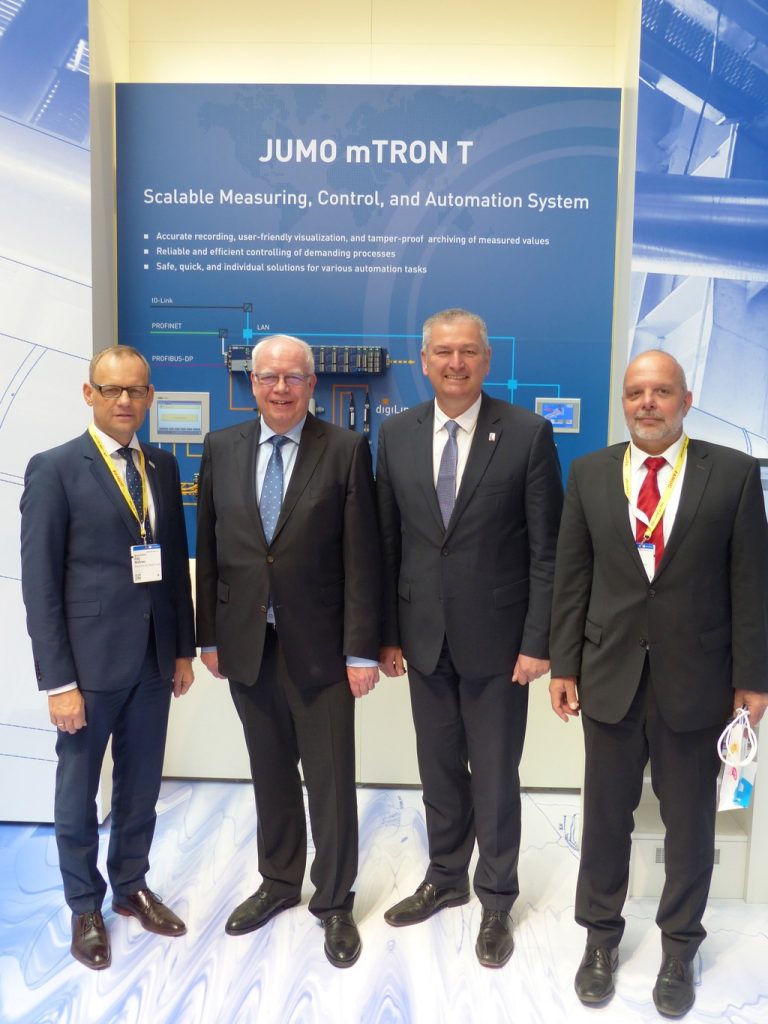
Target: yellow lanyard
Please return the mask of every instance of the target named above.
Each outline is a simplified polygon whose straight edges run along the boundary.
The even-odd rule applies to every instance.
[[[101,455],[118,487],[139,525],[142,541],[146,543],[146,524],[140,520],[138,511],[127,487],[126,481],[118,471],[114,460],[106,449],[91,423],[88,428],[90,435]],[[142,485],[142,503],[145,514],[145,521],[148,514],[147,499],[147,485],[143,450],[138,448],[140,467],[140,473]]]
[[[685,435],[670,479],[645,530],[643,538],[644,542],[648,542],[652,536],[654,530],[662,518],[676,481],[681,471],[684,462],[689,440]],[[624,489],[627,499],[631,504],[631,460],[630,445],[628,445],[625,454],[623,464],[623,475]]]

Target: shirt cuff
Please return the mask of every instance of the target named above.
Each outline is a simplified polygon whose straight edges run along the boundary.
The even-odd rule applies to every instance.
[[[369,668],[378,667],[378,662],[373,660],[352,656],[346,656],[346,663],[347,667],[364,667]]]
[[[78,685],[75,681],[67,684],[44,691],[48,697],[71,691],[78,688]]]

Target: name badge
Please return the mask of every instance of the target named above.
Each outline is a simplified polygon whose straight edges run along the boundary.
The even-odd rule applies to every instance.
[[[648,576],[650,581],[655,574],[655,545],[651,542],[639,542],[637,545],[638,551],[645,570]]]
[[[160,581],[162,577],[161,556],[161,548],[159,544],[151,544],[147,545],[136,545],[131,547],[131,556],[133,579],[133,583],[146,583]]]

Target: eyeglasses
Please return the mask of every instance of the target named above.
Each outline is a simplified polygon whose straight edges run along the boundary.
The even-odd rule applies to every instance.
[[[91,381],[91,386],[99,391],[100,395],[107,400],[114,400],[119,398],[126,391],[130,399],[137,400],[146,398],[149,392],[149,385],[122,386],[116,385],[101,385]]]
[[[279,380],[283,380],[284,384],[290,388],[298,388],[304,386],[310,375],[302,375],[293,373],[283,374],[277,374],[269,372],[261,373],[253,372],[253,379],[265,388],[271,388],[277,385]]]

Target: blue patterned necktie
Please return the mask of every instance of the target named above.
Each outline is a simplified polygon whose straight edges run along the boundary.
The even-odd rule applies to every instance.
[[[456,435],[459,425],[456,421],[448,420],[445,424],[445,428],[448,433],[448,438],[443,449],[437,478],[436,491],[444,525],[447,529],[455,503],[458,454]]]
[[[116,451],[126,460],[126,486],[135,506],[140,522],[145,523],[145,543],[150,544],[152,540],[150,524],[143,508],[143,494],[141,474],[136,468],[133,456],[133,449],[129,447],[122,447]]]
[[[290,440],[286,435],[274,435],[267,440],[272,444],[273,449],[268,462],[260,496],[259,509],[267,544],[271,543],[280,513],[283,496],[283,463],[281,449],[286,442]]]

